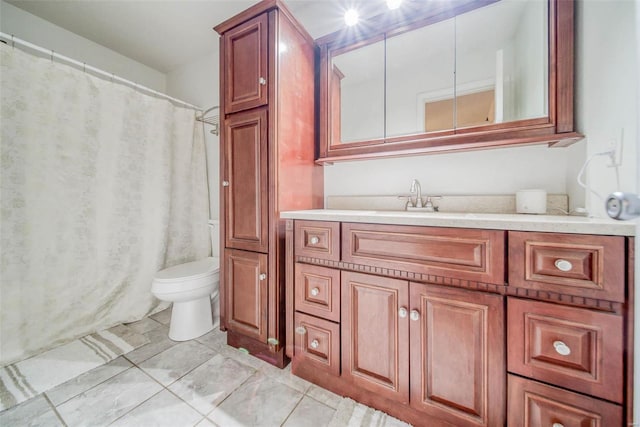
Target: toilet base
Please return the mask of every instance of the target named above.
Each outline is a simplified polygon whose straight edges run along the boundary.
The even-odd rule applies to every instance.
[[[205,297],[190,301],[173,303],[170,325],[169,338],[174,341],[185,341],[193,339],[205,334],[213,329],[211,302],[210,295],[205,296]]]

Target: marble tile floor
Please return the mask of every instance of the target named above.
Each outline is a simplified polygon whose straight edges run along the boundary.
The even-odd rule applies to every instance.
[[[172,342],[168,337],[169,309],[125,326],[134,332],[146,336],[148,343],[0,413],[0,426],[133,426],[137,427],[162,426],[233,427],[237,426],[332,427],[352,426],[405,427],[409,425],[383,413],[327,391],[291,374],[289,367],[281,370],[226,345],[226,334],[217,329],[194,340],[183,342]]]

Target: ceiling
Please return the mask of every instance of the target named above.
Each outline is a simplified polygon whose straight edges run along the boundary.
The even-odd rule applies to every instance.
[[[161,72],[166,73],[195,60],[217,49],[218,39],[213,27],[259,1],[255,0],[38,0],[5,0],[11,4],[43,19]],[[343,25],[342,16],[347,2],[369,9],[360,15],[367,16],[373,15],[372,6],[380,12],[379,6],[384,6],[384,0],[285,0],[286,4],[314,38],[335,31]]]

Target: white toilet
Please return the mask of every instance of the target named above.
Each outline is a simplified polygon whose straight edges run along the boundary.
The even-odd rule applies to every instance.
[[[217,299],[219,287],[219,257],[214,256],[197,261],[173,266],[157,272],[152,282],[151,291],[156,298],[173,303],[169,334],[169,338],[175,341],[184,341],[196,338],[212,330],[214,326],[211,299],[217,304]],[[213,254],[218,254],[219,230],[219,221],[211,220],[209,224],[211,228],[212,250]]]

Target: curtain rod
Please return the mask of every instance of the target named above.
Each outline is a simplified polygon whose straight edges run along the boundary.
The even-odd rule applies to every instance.
[[[57,53],[53,50],[44,48],[6,33],[0,31],[0,38],[4,39],[8,44],[11,43],[11,45],[18,44],[48,55],[53,59],[54,58],[64,61],[84,70],[88,70],[94,73],[105,77],[113,81],[117,81],[132,87],[137,90],[141,90],[150,93],[154,95],[196,110],[202,111],[204,109],[194,105],[147,87],[105,71]]]

